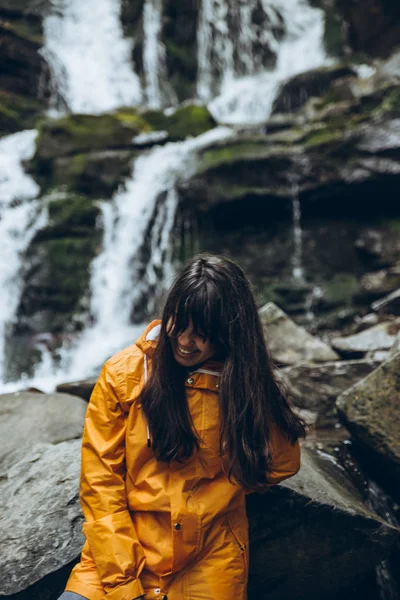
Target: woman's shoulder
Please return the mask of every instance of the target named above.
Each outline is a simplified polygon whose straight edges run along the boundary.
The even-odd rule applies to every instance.
[[[103,370],[114,383],[119,392],[119,396],[126,399],[130,398],[142,385],[145,372],[147,359],[150,359],[157,345],[161,322],[157,320],[150,323],[136,341],[136,342],[121,350],[108,359],[104,365]]]

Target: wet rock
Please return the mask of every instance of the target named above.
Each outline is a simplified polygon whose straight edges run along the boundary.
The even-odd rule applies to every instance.
[[[348,358],[360,358],[364,356],[369,352],[374,352],[384,350],[389,350],[393,345],[396,335],[400,328],[400,319],[396,319],[391,321],[380,323],[361,332],[347,337],[336,337],[331,340],[332,347],[342,356]]]
[[[322,67],[301,73],[293,77],[284,83],[274,102],[273,107],[272,114],[294,112],[303,106],[311,96],[321,96],[325,95],[334,80],[350,75],[354,75],[353,69],[347,66],[336,66]]]
[[[29,16],[33,15],[38,16],[43,16],[49,13],[52,9],[54,5],[54,0],[0,0],[0,10],[18,12],[24,15]]]
[[[85,194],[94,198],[104,197],[109,198],[132,173],[132,163],[138,152],[131,150],[104,150],[104,151],[76,154],[66,157],[59,157],[54,160],[50,174],[47,167],[43,175],[39,172],[35,171],[35,179],[41,184],[42,190],[66,188],[71,192],[79,194]]]
[[[267,598],[285,600],[295,597],[313,600],[334,600],[340,594],[364,579],[382,559],[389,555],[398,537],[398,531],[367,509],[360,496],[343,471],[326,455],[304,448],[302,455],[302,467],[298,475],[282,485],[269,489],[268,494],[253,494],[247,497],[247,510],[249,519],[251,551],[249,598]],[[0,542],[1,548],[0,594],[26,600],[54,600],[68,577],[65,566],[79,556],[83,540],[80,532],[82,521],[77,496],[80,456],[80,441],[71,441],[54,446],[45,444],[33,447],[31,454],[11,468],[8,475],[0,484],[0,492],[5,509],[6,531]],[[291,560],[287,560],[287,547],[291,548]]]
[[[82,398],[87,401],[89,401],[92,392],[98,378],[92,378],[84,380],[66,383],[59,384],[56,388],[57,392],[70,394]]]
[[[0,448],[0,470],[2,474],[6,472],[8,468],[26,455],[35,444],[40,443],[57,445],[62,442],[82,437],[83,423],[87,407],[86,403],[79,398],[66,394],[41,394],[29,392],[17,392],[0,396],[0,434],[2,442]]]
[[[249,599],[264,598],[271,600],[285,600],[290,598],[335,600],[364,580],[367,576],[391,551],[399,535],[398,531],[369,510],[343,470],[334,463],[332,457],[307,449],[303,449],[301,471],[295,476],[276,488],[271,488],[267,495],[253,494],[247,497],[247,510],[249,518],[251,546],[251,556],[249,586]],[[288,548],[291,557],[288,561]]]
[[[316,362],[325,362],[337,360],[339,356],[328,345],[321,340],[312,336],[304,329],[298,326],[278,307],[274,303],[269,303],[261,308],[259,312],[268,346],[274,361],[281,365],[293,365],[303,361]]]
[[[66,194],[60,194],[49,198],[47,207],[49,216],[47,225],[36,233],[25,253],[23,276],[23,289],[18,309],[18,322],[15,329],[17,333],[29,332],[33,333],[60,332],[67,328],[71,331],[80,328],[79,316],[85,308],[85,297],[89,288],[89,266],[97,252],[98,246],[101,242],[101,229],[98,225],[99,208],[95,201],[85,197]]]
[[[398,501],[400,497],[400,408],[399,404],[400,390],[400,352],[388,360],[364,379],[342,394],[337,400],[337,409],[341,419],[362,449],[364,456],[373,475]]]
[[[384,296],[388,295],[399,287],[400,283],[400,265],[397,264],[389,268],[364,274],[361,278],[359,288],[356,294],[355,299],[364,303],[378,301]],[[391,249],[392,253],[397,241],[392,239],[393,243]],[[388,230],[388,237],[391,238],[391,232]]]
[[[23,593],[34,584],[68,564],[79,555],[84,541],[81,531],[83,521],[79,501],[78,491],[80,467],[80,439],[56,444],[39,444],[30,447],[27,454],[10,468],[0,482],[0,494],[2,510],[0,522],[1,529],[0,546],[0,597]],[[55,592],[61,592],[64,582],[58,577],[53,583],[53,590],[46,589],[28,594],[30,599],[47,600],[57,597]]]
[[[58,157],[62,157],[94,151],[103,151],[107,149],[119,149],[131,147],[133,137],[144,131],[151,131],[149,124],[133,109],[119,110],[114,114],[93,115],[79,114],[73,114],[57,119],[47,119],[40,124],[36,153],[33,160],[34,164],[52,160]]]
[[[26,3],[6,2],[2,0],[0,4],[0,134],[11,133],[25,128],[32,127],[36,119],[46,110],[50,94],[49,89],[50,74],[48,66],[45,60],[39,52],[43,44],[42,31],[42,18],[38,11],[29,11]],[[24,10],[21,8],[20,4],[24,4]]]
[[[199,13],[199,3],[195,0],[186,0],[185,3],[179,4],[174,0],[165,0],[163,4],[163,14],[162,19],[163,23],[162,36],[166,52],[166,67],[169,81],[179,101],[196,97],[197,73],[198,69],[197,60],[197,37]]]
[[[330,362],[316,365],[304,363],[283,369],[282,373],[289,385],[290,394],[296,406],[318,412],[317,425],[323,428],[337,421],[335,400],[344,391],[366,376],[372,371],[379,366],[380,362],[372,360],[350,360]]]
[[[151,110],[147,110],[142,113],[143,118],[148,122],[152,129],[156,131],[163,131],[167,132],[169,141],[179,141],[191,136],[195,137],[215,127],[216,123],[207,107],[191,102],[186,102],[172,112],[164,113],[163,111]]]
[[[400,289],[397,289],[390,294],[381,299],[374,302],[371,306],[372,309],[380,313],[388,313],[393,315],[400,316]]]
[[[338,11],[342,14],[345,21],[345,29],[347,42],[354,51],[364,53],[370,56],[388,56],[393,49],[400,43],[400,29],[398,25],[400,18],[400,7],[397,0],[353,0],[351,3],[346,0],[336,0],[335,4]]]
[[[365,291],[371,289],[382,295],[397,288],[397,283],[400,272],[399,265],[395,264],[398,259],[400,251],[400,241],[397,226],[397,220],[389,221],[389,227],[383,232],[376,228],[370,227],[360,231],[354,243],[355,248],[367,265],[376,268],[383,267],[389,270],[385,273],[383,271],[366,275],[364,282]]]

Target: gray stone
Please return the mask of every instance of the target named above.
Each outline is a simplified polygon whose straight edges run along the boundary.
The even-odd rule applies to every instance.
[[[400,352],[388,360],[362,380],[338,397],[336,402],[339,415],[343,422],[362,448],[369,467],[374,475],[386,488],[391,494],[400,500],[400,356]]]
[[[26,455],[33,446],[38,443],[45,443],[54,444],[81,437],[87,405],[82,399],[66,394],[41,394],[26,392],[18,392],[0,396],[0,438],[2,442],[0,446],[0,472],[4,472],[12,465]]]
[[[399,536],[398,530],[383,521],[369,510],[343,470],[328,455],[302,448],[302,468],[297,475],[263,495],[254,493],[248,497],[247,508],[250,528],[251,550],[249,589],[249,599],[285,600],[291,598],[314,600],[335,600],[365,579],[384,558],[389,555]]]
[[[10,468],[7,475],[0,480],[0,503],[2,507],[0,522],[0,596],[15,594],[24,590],[47,575],[56,571],[79,556],[84,540],[81,530],[83,521],[79,502],[78,491],[80,464],[80,440],[74,440],[57,444],[39,444],[31,448],[28,455]]]
[[[92,392],[98,378],[90,378],[90,379],[78,381],[59,384],[56,388],[57,392],[65,393],[80,397],[87,401],[89,401]]]
[[[364,356],[369,352],[373,352],[385,350],[390,350],[394,343],[396,335],[400,328],[400,319],[395,319],[397,320],[380,323],[359,333],[345,337],[338,337],[331,340],[332,347],[344,357],[355,358],[360,358]]]
[[[337,397],[344,391],[366,376],[381,364],[377,361],[369,360],[356,360],[352,361],[341,361],[329,362],[317,365],[305,363],[283,369],[282,374],[288,383],[290,393],[296,406],[319,413],[317,422],[319,426],[327,426],[336,421],[336,411],[335,402]]]
[[[338,360],[338,355],[328,345],[321,340],[311,335],[303,328],[296,325],[279,307],[272,303],[268,303],[259,310],[265,336],[270,351],[274,360],[281,365],[293,365],[304,361],[315,362],[324,362]]]

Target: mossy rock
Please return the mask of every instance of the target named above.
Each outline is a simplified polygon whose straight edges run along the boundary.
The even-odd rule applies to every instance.
[[[182,3],[178,3],[174,0],[166,0],[163,4],[163,24],[162,37],[166,50],[166,63],[169,82],[171,83],[178,98],[181,101],[194,97],[197,77],[197,35],[199,11],[199,5],[198,0],[186,0]]]
[[[140,133],[152,130],[148,123],[132,109],[101,115],[72,114],[62,118],[42,121],[39,126],[39,133],[34,161],[47,161],[62,156],[68,156],[93,151],[100,151],[105,149],[126,148],[132,146],[132,138]]]
[[[66,157],[59,157],[53,161],[51,174],[41,177],[36,177],[44,190],[54,188],[67,188],[69,192],[80,193],[96,198],[100,197],[109,198],[132,173],[132,161],[138,152],[129,150],[107,150],[100,152],[84,153]]]
[[[90,264],[97,252],[101,239],[101,230],[96,226],[100,212],[95,202],[84,197],[74,196],[65,196],[48,200],[48,224],[36,233],[26,252],[24,261],[27,266],[24,277],[24,286],[18,311],[18,334],[24,331],[38,333],[47,331],[54,333],[70,328],[73,321],[73,317],[82,310],[82,304],[88,292]]]
[[[44,107],[42,101],[16,94],[6,92],[0,90],[0,135],[10,134],[21,130],[33,128],[37,120],[43,113]]]
[[[146,0],[122,0],[121,5],[121,21],[123,26],[124,32],[127,37],[136,37],[137,29],[142,17],[143,9]]]
[[[353,299],[357,293],[360,287],[359,282],[355,276],[349,273],[338,273],[327,283],[322,286],[324,294],[323,303],[326,308],[330,308],[348,306],[352,304]]]
[[[142,113],[143,118],[149,123],[153,130],[160,131],[167,131],[170,141],[177,141],[186,139],[188,137],[195,137],[215,127],[216,123],[212,116],[206,107],[198,104],[187,104],[178,108],[171,114],[167,115],[161,111],[149,110]]]

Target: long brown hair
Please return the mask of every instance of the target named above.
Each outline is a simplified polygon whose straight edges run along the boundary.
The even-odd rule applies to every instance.
[[[239,266],[225,256],[199,255],[187,263],[171,288],[165,302],[158,344],[154,354],[152,374],[142,393],[141,401],[150,429],[154,453],[159,460],[170,461],[188,459],[199,446],[199,437],[193,426],[186,400],[185,381],[188,371],[174,360],[170,337],[180,335],[192,321],[195,332],[207,339],[219,349],[218,357],[224,360],[219,385],[220,419],[220,448],[227,452],[229,463],[229,477],[245,487],[254,489],[265,484],[265,477],[271,457],[269,441],[269,425],[272,419],[292,444],[306,433],[305,423],[293,412],[291,404],[274,374],[274,370],[265,342],[262,328],[250,283]]]

